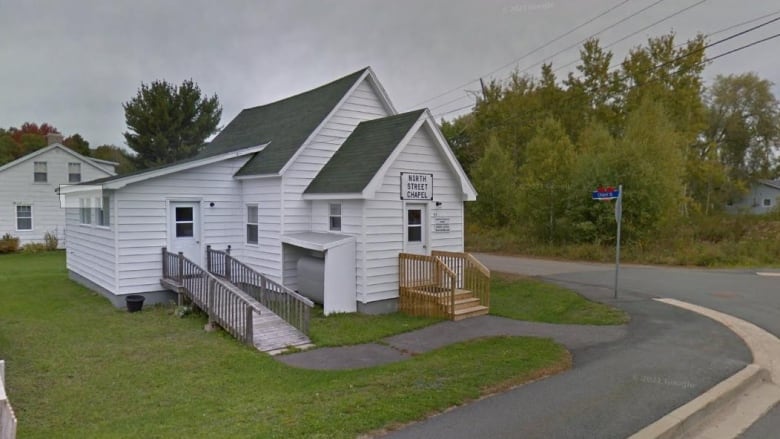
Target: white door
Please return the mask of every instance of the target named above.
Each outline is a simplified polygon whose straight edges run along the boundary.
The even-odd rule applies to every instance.
[[[427,224],[426,204],[415,204],[409,203],[405,205],[404,220],[404,251],[408,253],[421,254],[428,254],[427,235],[428,235]]]
[[[169,251],[176,253],[183,252],[184,256],[200,266],[201,261],[201,255],[199,214],[200,204],[197,202],[171,202],[169,214]]]

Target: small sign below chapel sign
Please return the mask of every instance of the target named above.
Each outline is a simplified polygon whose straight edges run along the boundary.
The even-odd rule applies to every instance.
[[[400,191],[400,198],[403,200],[433,200],[433,174],[425,173],[411,173],[401,172],[400,175],[401,180]]]

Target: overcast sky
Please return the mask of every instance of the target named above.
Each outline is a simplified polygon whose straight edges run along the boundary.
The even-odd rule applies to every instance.
[[[123,146],[125,126],[122,104],[134,96],[140,85],[160,78],[177,84],[191,77],[207,95],[217,94],[223,106],[222,127],[242,109],[263,104],[318,86],[370,64],[400,111],[427,105],[436,116],[474,101],[465,91],[478,89],[477,81],[464,86],[468,80],[506,77],[514,67],[523,70],[537,62],[550,61],[559,66],[577,58],[577,49],[553,54],[660,0],[630,0],[601,18],[515,64],[511,62],[623,0],[388,0],[176,1],[154,0],[111,1],[0,0],[0,127],[20,126],[25,121],[54,124],[65,136],[79,132],[93,147],[108,143]],[[684,40],[700,32],[709,33],[773,12],[779,13],[752,25],[780,16],[778,0],[708,0],[611,48],[618,58],[650,36],[674,31]],[[704,76],[751,71],[780,84],[780,38],[720,59],[708,67]],[[599,35],[605,45],[701,0],[661,0],[657,5]],[[780,21],[709,50],[709,57],[780,32]],[[713,41],[751,26],[747,25],[712,37]],[[426,100],[454,88],[454,92],[432,101]],[[488,74],[508,63],[512,66]],[[538,66],[528,72],[538,74]]]

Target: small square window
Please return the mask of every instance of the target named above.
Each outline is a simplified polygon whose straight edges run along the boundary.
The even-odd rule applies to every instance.
[[[16,214],[17,230],[32,230],[32,205],[16,205]]]
[[[771,198],[764,198],[763,201],[763,206],[766,207],[770,207],[772,206],[772,202]]]
[[[39,183],[47,183],[47,162],[34,162],[34,182]]]
[[[81,182],[81,163],[68,163],[68,179],[69,183],[77,183]]]
[[[329,206],[329,231],[341,231],[342,221],[342,207],[340,203],[330,203]]]

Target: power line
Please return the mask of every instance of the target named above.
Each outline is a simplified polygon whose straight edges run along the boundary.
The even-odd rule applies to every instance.
[[[700,0],[698,2],[677,11],[663,18],[624,36],[603,47],[602,49],[607,49],[638,34],[651,28],[676,16],[677,16],[706,2],[708,0]],[[554,73],[573,64],[577,63],[580,59],[576,59],[568,63],[562,65],[553,70]]]
[[[556,42],[587,25],[606,15],[610,12],[629,2],[630,0],[624,0],[619,3],[611,7],[562,34],[549,41],[514,60],[482,76],[489,76],[523,59]],[[480,79],[476,78],[432,97],[424,100],[412,105],[412,107],[416,107],[424,103],[429,102],[451,93],[474,82]]]
[[[579,41],[556,52],[548,58],[551,58],[556,56],[578,46],[591,38],[615,27],[644,12],[667,0],[656,0],[656,1],[645,7],[601,29],[587,37]],[[518,59],[514,60],[491,72],[486,75],[487,76],[491,75],[515,63],[536,51],[535,50]],[[541,61],[525,68],[520,72],[524,72],[534,67],[540,65],[544,61]],[[471,81],[456,88],[456,89],[469,84],[475,81]],[[447,94],[456,90],[451,90],[441,95]],[[625,1],[619,5],[612,8],[613,9],[625,3]],[[462,99],[464,98],[462,96],[455,101]]]
[[[591,35],[561,50],[546,58],[548,59],[553,58],[567,51],[577,47],[592,38],[610,29],[611,29],[637,15],[667,0],[658,0],[653,3],[638,11],[626,17],[611,25],[606,27]],[[544,63],[544,61],[540,61],[525,68],[520,72],[525,72]]]
[[[656,70],[679,61],[692,55],[728,41],[759,29],[773,23],[780,21],[780,16],[752,27],[723,38],[708,44],[697,50],[677,57],[671,60],[650,68],[645,73]],[[779,14],[780,10],[737,24],[725,28],[712,33],[711,35],[722,33],[727,30],[736,28],[748,23],[752,23],[760,19]],[[463,110],[474,105],[470,105],[461,107],[438,114],[437,117]],[[621,63],[617,63],[609,68],[610,70]],[[700,3],[691,6],[700,5]],[[450,103],[455,101],[450,101]],[[604,47],[608,48],[609,46]]]
[[[768,37],[757,40],[727,51],[711,57],[706,58],[696,63],[696,65],[703,65],[713,61],[757,45],[780,37],[780,32]],[[674,59],[657,65],[647,70],[646,72],[654,71],[669,64],[694,55],[702,50],[695,50]],[[732,39],[745,33],[754,30],[769,23],[767,23],[730,36],[713,43],[708,47]],[[489,127],[489,129],[493,129],[503,125],[510,121],[522,115],[515,116],[511,116]],[[439,117],[475,106],[470,105],[436,115],[434,117]],[[652,79],[647,82],[636,84],[628,87],[626,91],[636,89],[652,82]]]
[[[705,62],[711,62],[715,60],[734,53],[748,48],[762,43],[776,38],[780,37],[780,32],[771,36],[750,43],[728,51],[720,54],[716,56],[712,57],[706,59]]]

